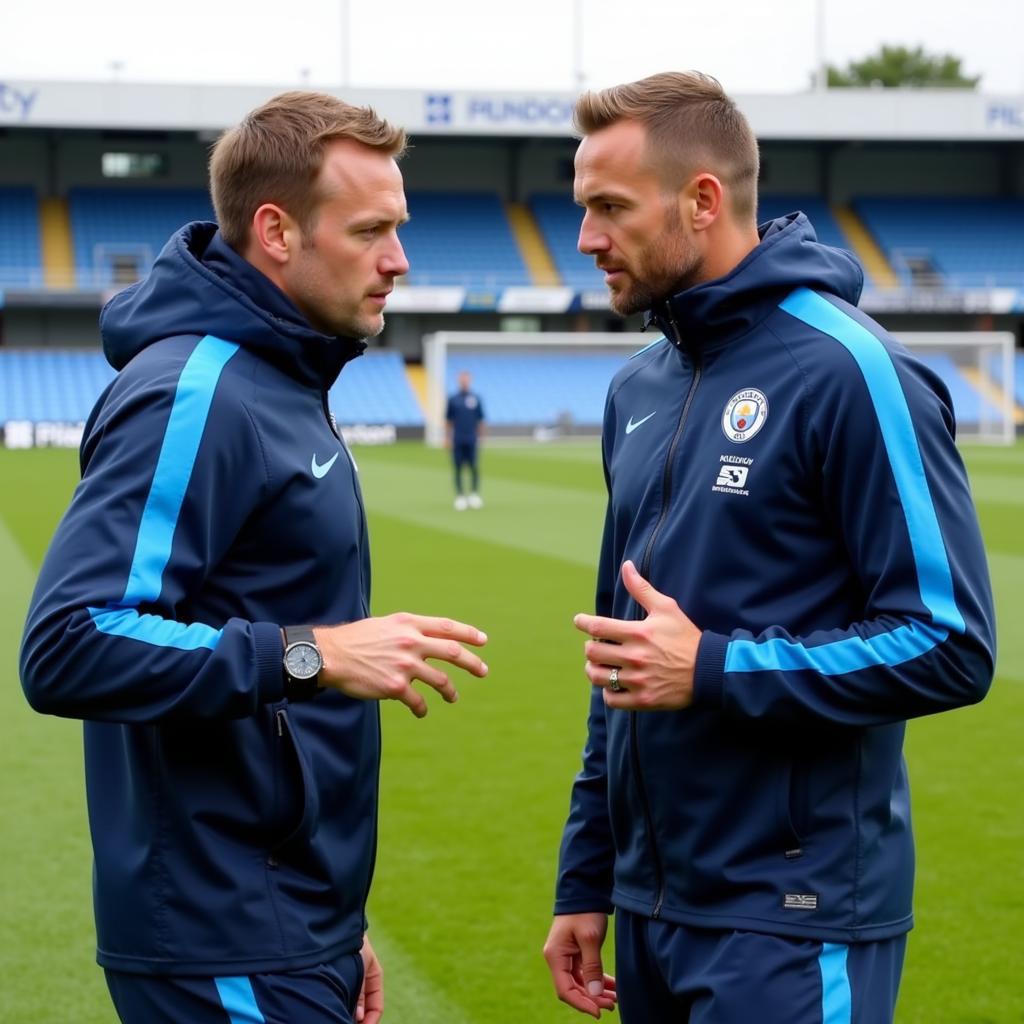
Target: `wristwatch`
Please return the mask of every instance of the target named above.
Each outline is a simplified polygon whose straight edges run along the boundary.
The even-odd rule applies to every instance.
[[[284,696],[291,701],[309,700],[323,688],[318,685],[318,676],[323,666],[323,658],[316,642],[312,628],[308,626],[290,626],[283,629],[285,648],[283,660],[284,678]]]

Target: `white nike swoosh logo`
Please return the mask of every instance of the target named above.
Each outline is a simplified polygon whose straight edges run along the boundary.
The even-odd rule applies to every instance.
[[[634,422],[631,415],[624,432],[628,435],[630,434],[635,430],[656,414],[656,410],[637,422]]]
[[[311,470],[314,477],[321,480],[329,471],[337,459],[339,453],[336,452],[332,458],[322,465],[318,464],[316,454],[314,452],[311,463]]]

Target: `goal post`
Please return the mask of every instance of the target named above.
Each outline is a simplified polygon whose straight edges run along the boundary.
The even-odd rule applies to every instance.
[[[607,387],[616,370],[632,355],[661,337],[660,333],[512,332],[470,332],[448,331],[424,336],[424,364],[426,380],[426,442],[434,447],[443,444],[445,436],[445,415],[448,395],[455,389],[457,376],[462,370],[470,373],[485,410],[487,437],[507,437],[540,440],[581,436],[599,436]]]
[[[894,336],[943,379],[950,391],[957,423],[957,440],[994,444],[1014,444],[1018,425],[1024,425],[1024,416],[1016,406],[1015,358],[1014,337],[1011,332],[956,331],[950,332],[894,332]]]

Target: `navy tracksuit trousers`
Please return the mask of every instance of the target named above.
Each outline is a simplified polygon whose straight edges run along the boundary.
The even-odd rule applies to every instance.
[[[294,971],[236,976],[206,977],[155,976],[106,971],[107,984],[122,1024],[305,1024],[353,1024],[356,1004],[363,980],[363,963],[360,953],[342,955],[332,962]]]
[[[907,935],[876,942],[843,945],[750,932],[699,929],[628,913],[619,909],[616,913],[616,983],[622,1024],[892,1024]]]

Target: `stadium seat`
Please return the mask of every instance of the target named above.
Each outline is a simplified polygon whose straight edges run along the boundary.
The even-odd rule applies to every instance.
[[[940,376],[950,392],[956,420],[958,424],[998,423],[1002,422],[1002,413],[985,396],[981,395],[960,371],[953,359],[946,355],[916,352],[916,356],[931,369]]]
[[[2,187],[0,191],[0,288],[15,286],[40,286],[43,282],[38,200],[33,187]]]
[[[782,195],[762,194],[759,198],[757,217],[758,222],[762,224],[796,211],[805,213],[815,230],[818,240],[827,245],[852,251],[852,246],[836,221],[827,202],[821,197],[806,195]]]
[[[11,420],[71,422],[84,421],[104,388],[115,374],[100,351],[41,350],[37,351],[0,350],[0,423]],[[423,413],[406,376],[402,357],[396,352],[370,352],[348,364],[331,391],[331,406],[340,424],[393,424],[397,426],[423,426]]]
[[[593,257],[578,253],[577,246],[583,212],[567,194],[540,194],[532,197],[529,205],[557,269],[565,285],[580,290],[604,290],[604,275],[595,267]]]
[[[397,427],[422,427],[424,423],[423,412],[406,375],[404,362],[399,352],[371,351],[346,365],[330,393],[330,407],[340,425],[362,425],[391,424]]]
[[[409,284],[435,286],[455,285],[486,289],[530,284],[530,277],[513,235],[501,201],[496,193],[447,193],[413,192],[406,195],[411,219],[401,230],[401,240],[412,268],[406,280]]]
[[[864,198],[856,201],[855,208],[888,257],[904,284],[941,284],[955,288],[984,287],[1020,287],[1024,281],[1024,200],[974,197],[902,198]]]
[[[473,376],[473,388],[482,398],[488,423],[502,427],[553,425],[569,420],[575,426],[599,426],[603,420],[604,402],[609,382],[624,361],[625,355],[588,352],[545,354],[462,352],[448,357],[446,371],[446,387],[449,394],[456,390],[458,374],[465,369]]]
[[[66,422],[79,422],[85,420],[99,395],[113,377],[115,372],[98,350],[80,351],[46,350],[36,351],[0,351],[0,423],[11,420]]]
[[[189,221],[215,219],[207,191],[198,189],[74,188],[69,193],[70,217],[77,279],[80,286],[105,288],[117,283],[124,284],[145,273],[172,234]]]

